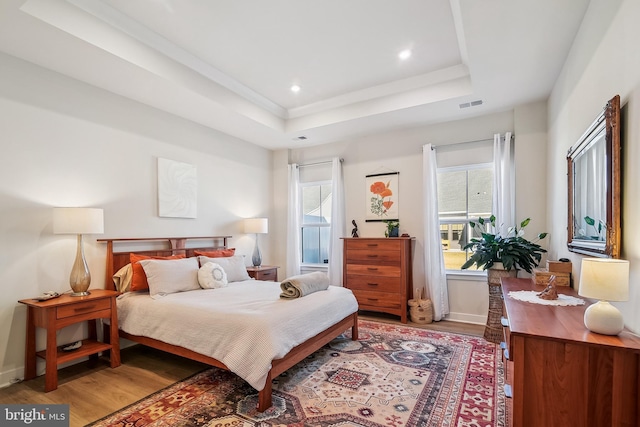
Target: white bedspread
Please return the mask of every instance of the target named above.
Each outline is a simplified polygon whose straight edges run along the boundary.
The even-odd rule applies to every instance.
[[[331,286],[326,291],[316,292],[301,298],[288,300],[279,298],[281,290],[278,282],[248,281],[230,283],[228,287],[175,293],[155,300],[146,293],[131,292],[121,295],[117,300],[119,328],[129,334],[153,338],[171,344],[184,347],[219,360],[257,390],[263,390],[272,360],[284,357],[291,349],[341,320],[358,309],[357,301],[349,289]]]

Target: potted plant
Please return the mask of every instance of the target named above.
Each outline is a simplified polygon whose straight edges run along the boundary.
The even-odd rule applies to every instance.
[[[516,277],[518,268],[532,273],[534,267],[538,265],[541,260],[542,254],[547,251],[539,245],[524,238],[524,228],[530,223],[530,217],[520,223],[520,229],[516,226],[509,228],[506,236],[502,236],[496,229],[495,216],[491,215],[487,220],[480,218],[477,223],[470,222],[471,227],[481,238],[473,238],[462,249],[473,251],[471,257],[460,267],[465,270],[473,265],[488,271],[489,303],[489,308],[484,337],[487,341],[498,343],[503,339],[503,329],[501,324],[502,310],[502,300],[501,277]],[[544,239],[548,233],[540,233],[537,240]]]
[[[466,269],[474,265],[485,270],[490,269],[500,262],[506,271],[521,269],[531,273],[541,260],[542,254],[547,251],[536,243],[523,238],[524,228],[530,223],[530,217],[520,222],[520,229],[516,226],[509,228],[506,236],[502,236],[497,232],[490,232],[487,228],[488,223],[491,227],[491,231],[496,229],[495,216],[491,215],[487,220],[480,218],[477,223],[473,222],[469,223],[475,234],[480,234],[481,238],[472,238],[468,244],[463,247],[464,250],[471,250],[472,254],[461,268]],[[548,233],[540,233],[536,241],[540,240],[546,237]]]
[[[387,227],[385,231],[385,237],[398,237],[399,235],[399,221],[395,220],[383,220]]]

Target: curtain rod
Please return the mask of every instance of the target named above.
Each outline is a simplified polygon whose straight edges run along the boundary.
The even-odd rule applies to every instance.
[[[298,164],[298,167],[317,166],[316,165],[330,164],[334,161],[332,160],[327,160],[329,161],[324,161],[311,163],[303,164]],[[342,163],[344,160],[345,159],[341,158],[338,160]]]
[[[467,141],[454,143],[452,144],[448,144],[432,145],[432,149],[454,147],[460,145],[476,143],[494,141],[494,138],[484,138],[486,139],[482,139]],[[515,135],[513,133],[510,138],[513,139]],[[499,138],[504,139],[504,135]]]

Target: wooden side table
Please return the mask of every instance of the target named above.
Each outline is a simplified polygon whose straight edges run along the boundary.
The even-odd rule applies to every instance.
[[[57,365],[86,356],[91,356],[104,351],[110,351],[110,365],[113,369],[121,364],[117,320],[116,298],[120,292],[100,289],[90,290],[90,295],[79,297],[65,295],[45,301],[39,301],[32,299],[21,300],[18,302],[27,305],[27,318],[24,380],[36,378],[36,358],[40,357],[46,361],[45,383],[45,392],[56,390],[58,380]],[[76,350],[64,351],[58,348],[56,340],[57,331],[67,326],[88,320],[89,326],[89,338],[82,341],[82,346]],[[101,342],[97,340],[97,326],[95,321],[100,318],[109,318],[109,335]],[[45,328],[47,332],[46,345],[46,350],[36,352],[36,327]]]
[[[277,272],[278,266],[271,266],[263,265],[261,266],[251,266],[247,267],[247,271],[249,276],[257,280],[270,281],[277,281]]]

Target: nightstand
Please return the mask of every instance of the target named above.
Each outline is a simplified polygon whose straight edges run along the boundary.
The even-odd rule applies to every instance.
[[[65,295],[45,301],[39,301],[32,299],[21,300],[18,302],[27,305],[27,321],[24,380],[36,378],[36,358],[40,357],[46,361],[45,383],[45,392],[54,391],[57,387],[58,378],[57,365],[87,356],[96,356],[100,352],[106,351],[110,352],[110,366],[114,368],[120,365],[120,353],[117,320],[116,298],[120,292],[100,289],[90,290],[89,296],[75,297]],[[85,321],[89,324],[89,338],[82,341],[82,346],[76,350],[64,351],[57,345],[56,338],[58,330],[70,325]],[[96,318],[109,318],[109,335],[101,342],[97,340]],[[46,350],[36,352],[36,327],[46,328]]]
[[[268,281],[277,281],[277,272],[278,266],[271,266],[263,265],[261,266],[251,266],[247,267],[247,271],[249,276],[257,280]]]

